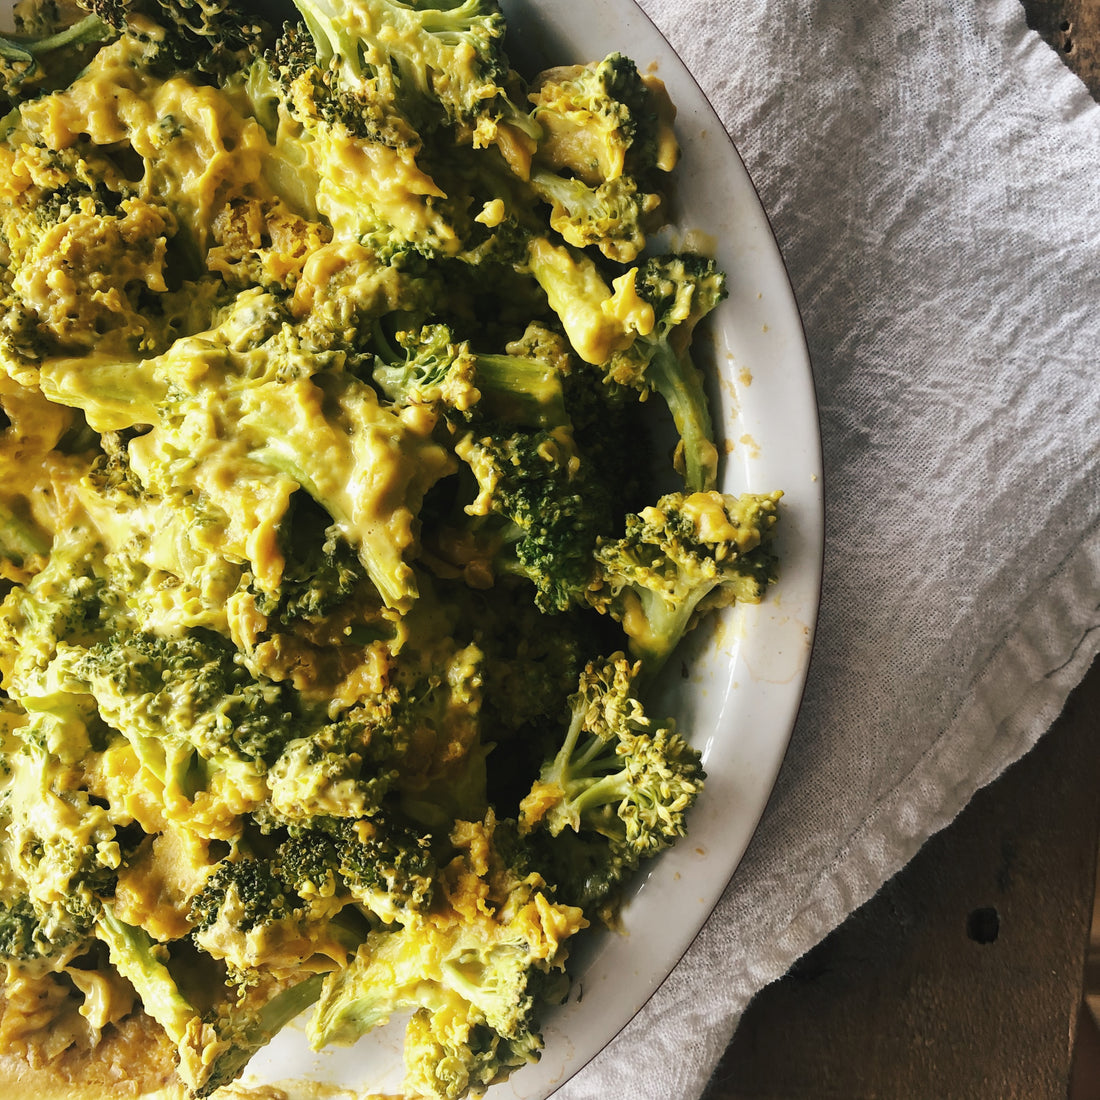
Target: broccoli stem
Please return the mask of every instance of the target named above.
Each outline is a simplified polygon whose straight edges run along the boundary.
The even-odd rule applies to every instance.
[[[5,505],[0,503],[0,556],[22,566],[31,558],[47,555],[51,547],[50,540],[46,538],[27,521],[18,516]]]
[[[717,472],[717,449],[713,441],[713,427],[701,372],[691,363],[679,359],[667,344],[660,343],[646,370],[646,381],[667,403],[681,441],[677,449],[678,457],[684,466],[685,492],[707,491],[715,487]]]
[[[78,46],[103,41],[115,34],[114,30],[95,14],[89,14],[76,23],[53,34],[39,39],[24,38],[18,35],[0,36],[0,56],[10,60],[34,62],[35,57],[71,46]]]
[[[238,1024],[232,1034],[229,1047],[216,1058],[212,1065],[210,1077],[204,1085],[194,1093],[199,1097],[206,1097],[219,1088],[237,1079],[253,1056],[286,1026],[317,1001],[323,988],[324,974],[315,974],[275,995],[254,1014]]]
[[[481,394],[479,405],[487,410],[492,416],[520,426],[547,429],[568,425],[570,420],[566,407],[560,378],[557,372],[538,359],[510,355],[476,353],[476,383]]]
[[[612,293],[592,259],[578,250],[556,245],[543,238],[534,238],[529,245],[527,260],[532,275],[546,294],[548,303],[559,319],[575,351],[587,363],[597,365],[605,363],[613,352],[629,345],[634,336],[624,328],[622,321],[604,310],[604,304],[612,300]]]
[[[164,1030],[171,1040],[178,1045],[185,1041],[194,1021],[198,1019],[197,1011],[182,994],[164,963],[158,957],[158,945],[145,930],[122,922],[108,908],[104,908],[96,923],[96,935],[107,946],[111,963],[122,977],[128,980],[138,994],[145,1010]]]
[[[169,387],[139,360],[119,360],[116,356],[95,354],[81,358],[56,357],[43,363],[39,373],[39,382],[43,395],[53,403],[81,409],[90,426],[97,432],[120,431],[141,423],[156,424],[160,418],[158,404],[164,400]]]
[[[578,744],[585,725],[585,705],[579,701],[574,708],[565,738],[551,765],[542,774],[542,782],[560,788],[565,797],[560,811],[554,815],[550,823],[550,832],[557,836],[567,823],[574,831],[580,831],[583,813],[624,797],[622,778],[612,747],[597,735],[591,734],[586,744],[578,750]],[[612,774],[604,774],[609,768],[614,770]]]
[[[649,682],[656,676],[687,631],[697,607],[704,597],[721,583],[717,576],[712,584],[698,584],[675,600],[670,600],[658,593],[640,586],[623,594],[627,609],[622,618],[622,626],[630,641],[631,652],[642,661],[644,678]],[[632,599],[637,601],[637,614],[631,614],[630,604]]]

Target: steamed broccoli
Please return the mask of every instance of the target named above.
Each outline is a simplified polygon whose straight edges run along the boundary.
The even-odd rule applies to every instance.
[[[565,178],[551,172],[535,171],[531,177],[532,188],[551,206],[549,218],[551,226],[570,244],[580,248],[595,246],[608,258],[624,263],[633,261],[646,245],[645,223],[660,204],[657,195],[640,193],[636,181],[626,177],[618,177],[592,188],[577,178]]]
[[[689,349],[696,325],[722,301],[727,293],[724,275],[711,259],[692,253],[682,253],[648,259],[639,270],[634,286],[639,298],[652,308],[653,322],[650,330],[640,332],[629,346],[615,353],[604,366],[609,381],[645,392],[653,390],[668,404],[679,439],[675,460],[683,473],[687,492],[713,489],[716,480],[717,454],[703,376],[692,361]]]
[[[140,362],[111,361],[84,371],[52,374],[48,383],[51,399],[82,409],[91,424],[101,430],[152,425],[128,446],[130,466],[151,498],[171,501],[192,512],[201,501],[201,537],[208,543],[220,538],[222,557],[248,560],[259,587],[277,593],[283,564],[272,537],[287,510],[291,495],[300,487],[326,511],[340,537],[349,542],[387,606],[406,610],[416,595],[416,576],[406,557],[416,542],[416,513],[426,491],[454,462],[432,438],[432,418],[383,407],[372,386],[342,369],[341,352],[314,353],[300,341],[282,303],[259,289],[241,294],[208,331],[179,339],[163,355]],[[194,435],[206,432],[213,420],[223,425],[200,449],[192,446]],[[233,485],[217,475],[229,461],[236,467]],[[386,466],[387,477],[376,476],[379,462]]]
[[[310,498],[295,493],[279,530],[281,554],[285,562],[277,589],[272,592],[254,584],[255,605],[261,614],[283,625],[299,622],[317,625],[340,608],[364,597],[364,588],[369,586],[365,570],[353,546],[339,535],[326,512]]]
[[[399,776],[398,763],[407,749],[407,734],[401,728],[385,721],[388,716],[371,714],[366,717],[353,713],[290,740],[273,764],[267,776],[268,798],[274,812],[288,822],[302,822],[326,814],[354,817],[375,813]]]
[[[736,601],[758,603],[775,576],[776,559],[771,545],[780,493],[729,495],[714,492],[667,494],[637,515],[627,515],[625,533],[621,539],[604,541],[596,548],[597,575],[585,598],[591,605],[617,619],[629,637],[632,651],[641,658],[650,676],[659,669],[704,609],[726,606]]]
[[[301,892],[286,878],[288,859],[266,859],[240,853],[225,858],[216,866],[190,904],[189,917],[193,925],[191,936],[195,944],[212,958],[224,960],[237,973],[260,969],[279,977],[292,977],[303,968],[327,970],[341,965],[350,952],[354,952],[365,929],[356,929],[354,922],[340,919],[338,905],[331,905],[322,892],[312,892],[308,887],[318,885],[301,872],[294,875]]]
[[[502,127],[516,129],[521,137],[533,138],[539,131],[509,97],[510,72],[502,46],[505,24],[495,0],[468,0],[456,5],[405,4],[397,0],[367,0],[350,8],[324,0],[294,0],[316,46],[319,67],[333,69],[343,87],[353,90],[359,97],[400,113],[418,133],[426,133],[448,120],[477,147],[502,140]]]
[[[492,96],[502,67],[494,54],[495,40],[503,36],[503,18],[491,5],[474,1],[457,8],[437,9],[378,0],[350,8],[333,5],[323,0],[299,0],[296,5],[315,43],[319,68],[335,70],[345,88],[370,90],[371,97],[401,112],[419,133],[441,123],[442,110],[458,118],[475,118],[483,106],[483,100]],[[455,73],[466,77],[466,82],[454,79]],[[459,55],[465,57],[465,64],[456,64]]]
[[[291,25],[285,28],[273,48],[230,81],[226,92],[263,125],[269,139],[263,162],[264,180],[289,207],[311,221],[323,220],[333,233],[333,251],[352,243],[365,246],[371,254],[387,260],[410,252],[435,257],[454,254],[461,246],[460,225],[466,218],[421,162],[421,136],[389,96],[379,93],[373,82],[359,80],[352,71],[363,58],[385,48],[380,44],[371,47],[368,29],[347,24],[359,8],[347,8],[336,18],[342,28],[332,32],[350,39],[339,57],[349,59],[346,66],[327,54],[325,33],[317,25],[318,40]]]
[[[320,822],[317,843],[332,845],[333,863],[340,881],[356,904],[385,924],[412,922],[430,909],[433,900],[438,869],[431,848],[431,836],[401,822],[393,816],[385,813],[352,821],[349,817]]]
[[[181,187],[151,146],[188,142],[177,119],[175,131],[150,134],[131,116],[118,120],[119,128],[133,127],[128,137],[148,155],[144,160],[125,143],[94,143],[88,135],[60,143],[51,133],[51,110],[83,110],[66,102],[67,89],[25,104],[9,117],[0,148],[13,185],[0,210],[0,236],[5,244],[0,272],[0,367],[23,386],[37,386],[41,366],[48,363],[56,373],[72,374],[91,360],[121,383],[132,373],[119,363],[163,351],[176,337],[205,328],[226,287],[221,279],[202,270],[201,242],[208,231],[200,201]],[[94,85],[111,66],[102,56],[122,47],[122,42],[106,47],[89,66],[80,86]],[[206,153],[213,158],[219,151],[210,145]],[[126,158],[137,155],[138,169]],[[89,120],[84,127],[100,133]]]
[[[486,548],[486,560],[494,572],[521,576],[535,585],[535,603],[543,612],[564,611],[580,598],[592,579],[592,555],[598,536],[609,529],[612,506],[610,487],[603,484],[576,450],[570,433],[558,430],[494,435],[467,434],[456,446],[456,453],[470,466],[479,487],[477,498],[465,508],[474,519],[471,531]]]
[[[60,644],[92,644],[105,636],[105,607],[107,587],[94,568],[94,542],[73,530],[68,547],[54,547],[43,568],[23,584],[13,587],[0,605],[0,644],[3,648],[3,660],[0,664],[4,689],[9,697],[22,703],[27,696],[45,696],[55,689],[44,682],[44,675]]]
[[[13,9],[14,32],[0,36],[0,91],[11,106],[46,91],[65,86],[74,78],[99,45],[115,36],[115,29],[96,15],[74,10],[63,0],[21,0]]]
[[[179,1070],[188,1088],[201,1089],[210,1075],[209,1061],[203,1057],[204,1050],[216,1037],[211,1027],[203,1023],[199,1012],[182,992],[166,963],[167,955],[146,931],[120,920],[109,907],[104,907],[96,924],[96,934],[108,948],[111,964],[135,989],[147,1014],[155,1020],[179,1051]]]
[[[534,105],[533,118],[544,130],[529,178],[534,192],[551,207],[549,223],[568,243],[580,247],[595,246],[608,258],[624,264],[634,261],[645,246],[647,235],[661,224],[660,176],[672,170],[678,154],[669,123],[671,111],[661,82],[641,76],[632,60],[614,53],[599,63],[550,69],[536,77],[530,99]]]
[[[143,1012],[162,1029],[188,1094],[202,1098],[236,1079],[254,1053],[311,1003],[310,1043],[351,1042],[395,1012],[408,1012],[406,1091],[454,1100],[479,1093],[541,1053],[540,1010],[563,995],[569,941],[594,918],[609,922],[630,873],[677,838],[703,779],[701,761],[672,725],[646,716],[639,688],[705,607],[759,598],[775,571],[769,542],[778,494],[727,499],[709,491],[717,464],[703,390],[687,352],[696,325],[726,292],[715,265],[692,255],[640,259],[663,214],[663,180],[677,158],[664,87],[621,55],[524,78],[509,68],[497,0],[291,0],[281,27],[218,0],[77,0],[86,16],[28,0],[17,38],[0,41],[0,73],[13,108],[0,127],[0,668],[0,958],[41,1004],[42,1033],[93,1010],[86,987],[104,991],[103,1019]],[[640,511],[651,390],[672,408],[687,489]]]
[[[254,1055],[311,1006],[320,995],[324,979],[323,974],[312,974],[278,990],[268,998],[255,1003],[255,999],[247,999],[228,1010],[223,1010],[216,1027],[217,1039],[216,1053],[204,1082],[195,1092],[196,1097],[205,1097],[238,1079]]]
[[[8,844],[14,853],[0,900],[0,959],[27,964],[42,960],[57,969],[87,950],[101,906],[101,896],[111,892],[122,856],[113,829],[102,812],[76,796],[69,799],[39,784],[9,800],[4,815]],[[18,772],[50,777],[48,765],[13,762]],[[88,824],[88,843],[64,831]],[[20,784],[30,784],[32,775],[24,774]],[[30,796],[32,804],[21,804],[21,799]]]
[[[0,958],[6,962],[26,963],[42,959],[66,959],[83,951],[90,940],[90,925],[83,922],[75,923],[62,910],[37,908],[26,895],[17,895],[10,901],[0,901]]]
[[[371,378],[397,406],[420,404],[435,407],[457,422],[489,419],[528,428],[551,429],[569,425],[560,372],[554,363],[533,355],[471,351],[468,341],[456,342],[448,325],[431,324],[415,332],[407,331],[397,333],[398,352],[377,327],[374,340],[375,360]]]
[[[0,715],[0,829],[5,841],[0,857],[0,960],[29,974],[60,970],[94,943],[94,925],[101,909],[102,897],[113,892],[118,870],[129,851],[122,834],[103,807],[95,803],[86,789],[74,788],[68,779],[81,742],[88,748],[91,740],[86,725],[92,717],[86,708],[57,696],[35,701],[39,709],[28,711],[5,699]]]
[[[418,829],[388,808],[376,808],[366,817],[319,815],[297,821],[285,819],[267,809],[252,821],[258,831],[215,867],[189,904],[194,938],[214,953],[230,958],[238,968],[272,967],[291,948],[315,951],[318,965],[327,946],[334,967],[340,952],[354,951],[371,927],[414,924],[429,913],[436,895],[438,872],[431,835]],[[241,953],[252,952],[251,962]]]
[[[441,997],[439,1003],[431,1008],[421,1007],[414,1012],[406,1027],[406,1082],[418,1094],[454,1100],[469,1095],[477,1096],[490,1085],[505,1078],[514,1070],[539,1059],[542,1047],[541,1040],[533,1030],[522,1030],[513,1035],[503,1035],[471,1014],[467,1002],[461,997]]]
[[[169,241],[176,235],[177,223],[173,214],[157,199],[140,197],[97,152],[46,151],[35,131],[21,128],[9,137],[21,170],[30,174],[31,182],[5,210],[0,225],[7,247],[4,279],[8,309],[25,319],[21,333],[10,342],[14,356],[33,362],[45,356],[84,353],[94,347],[128,349],[162,340],[159,320],[149,306],[157,300],[171,316],[175,308],[165,277]]]
[[[192,70],[222,76],[238,69],[261,47],[268,29],[261,19],[224,0],[75,0],[82,6],[118,32],[128,33],[149,46],[148,65],[156,71],[167,74]]]
[[[268,862],[256,858],[242,857],[222,859],[207,879],[199,893],[191,901],[189,916],[194,926],[193,933],[201,944],[203,934],[213,929],[221,922],[230,922],[234,932],[250,932],[259,925],[267,925],[295,915],[295,902],[301,903],[272,872]],[[223,937],[211,937],[214,942]]]
[[[194,630],[178,638],[138,632],[120,632],[65,661],[66,671],[78,687],[95,697],[100,713],[135,742],[175,741],[190,746],[205,760],[235,758],[260,765],[274,761],[300,727],[301,715],[286,685],[256,677],[237,660],[235,647],[224,637],[212,631]]]
[[[606,846],[594,869],[587,861],[579,862],[561,885],[566,897],[576,897],[590,904],[609,892],[625,874],[684,835],[686,814],[698,796],[704,777],[698,754],[668,722],[660,726],[647,716],[634,691],[641,666],[618,653],[601,662],[590,662],[580,677],[577,693],[570,697],[571,719],[562,745],[546,763],[520,807],[520,829],[527,834],[543,829],[555,837],[567,830]]]
[[[399,331],[391,343],[379,324],[375,326],[373,346],[376,354],[370,376],[386,397],[398,407],[421,405],[439,409],[445,413],[461,418],[469,413],[482,397],[475,383],[477,367],[475,358],[465,342],[456,342],[446,324],[432,324],[415,331]]]
[[[306,1033],[314,1046],[352,1042],[402,1009],[415,1009],[406,1042],[406,1083],[430,1087],[437,1096],[458,1097],[480,1089],[538,1055],[542,1044],[535,1027],[537,1004],[553,997],[554,982],[565,960],[564,940],[586,922],[579,910],[553,901],[538,874],[510,861],[513,848],[499,837],[509,829],[490,814],[484,822],[456,822],[450,839],[458,854],[441,872],[447,907],[436,907],[428,918],[399,932],[370,932],[348,969],[330,975]],[[436,1061],[442,1049],[452,1061]]]
[[[383,931],[370,933],[350,967],[329,977],[308,1030],[311,1041],[316,1047],[353,1042],[403,1009],[424,1007],[432,1012],[460,1010],[468,1027],[481,1026],[506,1039],[521,1040],[529,1049],[538,1050],[538,1040],[531,1034],[529,1018],[534,999],[527,987],[544,948],[531,937],[545,934],[537,922],[527,929],[515,917],[511,923],[501,926],[486,918],[471,930],[460,925],[444,930],[433,924],[396,933]]]
[[[158,1023],[178,1050],[178,1071],[192,1096],[204,1097],[238,1077],[250,1058],[288,1023],[308,1007],[320,995],[322,980],[318,974],[284,986],[267,996],[267,987],[261,987],[259,998],[244,991],[236,1007],[221,1005],[218,1019],[205,1018],[185,992],[170,968],[171,954],[144,931],[120,920],[107,906],[97,921],[96,934],[108,948],[112,966],[133,985],[146,1012]]]
[[[404,812],[428,828],[456,812],[482,812],[484,808],[484,746],[480,741],[481,653],[477,645],[462,645],[449,634],[435,640],[418,638],[376,687],[358,689],[353,698],[322,698],[319,703],[332,716],[303,727],[300,735],[289,742],[266,774],[268,802],[277,819],[293,827],[307,826],[316,817],[358,818],[377,814],[387,798],[399,801]],[[361,668],[369,672],[371,660],[368,656]],[[389,653],[383,646],[375,655]]]
[[[657,174],[672,171],[678,152],[671,129],[672,106],[660,81],[640,74],[633,60],[615,52],[595,64],[552,67],[534,78],[529,99],[534,106],[532,116],[543,130],[535,160],[557,170],[565,170],[592,187],[627,175],[646,187]]]

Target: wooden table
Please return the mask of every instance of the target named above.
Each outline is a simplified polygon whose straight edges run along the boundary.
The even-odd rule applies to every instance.
[[[978,795],[949,828],[931,839],[913,861],[844,924],[751,1003],[705,1097],[710,1100],[1100,1100],[1100,1031],[1082,1006],[1095,890],[1100,796],[1100,660],[1068,701],[1062,717],[1034,750]],[[1029,21],[1100,98],[1100,0],[1023,0]]]

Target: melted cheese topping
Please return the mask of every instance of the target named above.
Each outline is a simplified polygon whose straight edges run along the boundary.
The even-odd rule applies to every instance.
[[[268,140],[257,120],[241,115],[219,90],[177,76],[162,82],[134,65],[134,51],[141,49],[125,38],[101,50],[86,72],[68,88],[23,107],[24,125],[51,149],[66,150],[84,136],[99,147],[127,143],[141,160],[141,183],[144,197],[163,200],[183,219],[195,240],[205,241],[214,217],[232,194],[244,193],[260,184]]]

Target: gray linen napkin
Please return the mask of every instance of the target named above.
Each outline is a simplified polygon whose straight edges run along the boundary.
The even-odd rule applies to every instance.
[[[819,0],[641,0],[708,95],[741,152],[773,223],[803,312],[821,407],[827,502],[825,584],[816,648],[803,710],[768,811],[723,900],[687,956],[630,1027],[557,1095],[563,1100],[678,1100],[699,1095],[750,997],[839,924],[1047,728],[1100,647],[1100,205],[1100,111],[1051,50],[1026,28],[1019,0],[894,0],[868,5]]]

